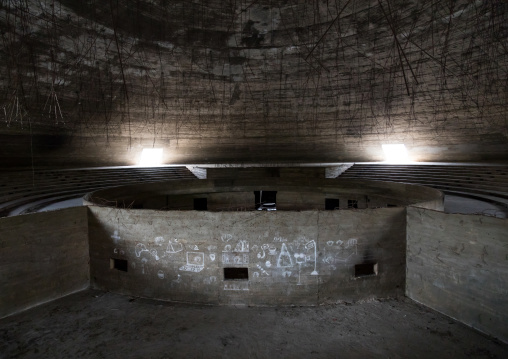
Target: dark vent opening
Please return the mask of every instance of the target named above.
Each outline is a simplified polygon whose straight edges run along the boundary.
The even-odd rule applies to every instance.
[[[224,268],[224,280],[248,280],[248,268]]]
[[[113,269],[118,269],[116,270],[127,272],[128,270],[128,261],[124,259],[120,259],[112,258],[110,260],[110,268]]]
[[[332,210],[339,209],[339,199],[333,198],[325,198],[325,210]]]
[[[194,198],[194,210],[202,211],[206,211],[207,209],[207,198]]]
[[[348,208],[358,208],[358,200],[348,200]]]
[[[360,264],[356,264],[355,267],[355,277],[358,278],[358,277],[373,276],[378,274],[377,263],[362,263]]]
[[[254,191],[255,199],[255,208],[258,210],[265,210],[269,211],[276,210],[276,197],[277,191]]]

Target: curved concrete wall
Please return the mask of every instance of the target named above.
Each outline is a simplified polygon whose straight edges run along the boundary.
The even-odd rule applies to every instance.
[[[254,209],[254,202],[253,191],[277,191],[277,208],[287,210],[324,209],[325,197],[340,197],[346,204],[340,208],[347,208],[347,199],[354,199],[358,201],[361,208],[369,208],[385,207],[389,204],[404,206],[409,204],[431,209],[443,210],[443,196],[440,191],[426,187],[414,185],[389,182],[358,180],[326,179],[297,180],[293,179],[270,178],[248,180],[244,179],[236,180],[219,179],[213,180],[193,180],[173,182],[164,182],[139,185],[125,186],[100,190],[86,196],[85,200],[87,204],[94,204],[114,206],[125,208],[134,206],[153,209],[192,209],[192,199],[198,197],[210,197],[210,210],[235,209]]]
[[[313,305],[324,303],[403,295],[405,278],[405,208],[387,208],[345,211],[268,212],[264,211],[232,212],[171,211],[135,210],[90,206],[89,222],[92,287],[130,295],[185,302],[221,304],[274,305]],[[249,273],[247,279],[227,280],[223,268],[242,268]]]

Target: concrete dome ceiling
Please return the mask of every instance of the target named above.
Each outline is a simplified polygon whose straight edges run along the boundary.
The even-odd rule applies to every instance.
[[[1,41],[0,46],[0,158],[2,165],[58,165],[81,164],[132,164],[142,147],[164,147],[167,163],[382,161],[381,143],[405,143],[414,159],[429,161],[504,161],[508,153],[508,3],[501,1],[338,0],[334,1],[220,0],[199,1],[101,0],[23,1],[5,0],[0,6]]]

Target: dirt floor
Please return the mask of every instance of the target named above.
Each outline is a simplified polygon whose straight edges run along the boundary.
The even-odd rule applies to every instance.
[[[508,345],[497,342],[442,315],[406,299],[314,307],[283,307],[279,308],[223,307],[178,304],[135,298],[93,290],[87,290],[4,319],[0,320],[0,358],[7,358],[274,358],[508,358]]]

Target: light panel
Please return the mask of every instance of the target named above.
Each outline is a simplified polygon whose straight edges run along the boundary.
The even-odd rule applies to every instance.
[[[144,148],[142,151],[138,165],[141,166],[158,166],[162,164],[162,159],[163,149],[161,148]]]
[[[383,144],[382,147],[385,154],[385,162],[390,163],[407,163],[411,162],[408,155],[408,152],[404,144]]]

